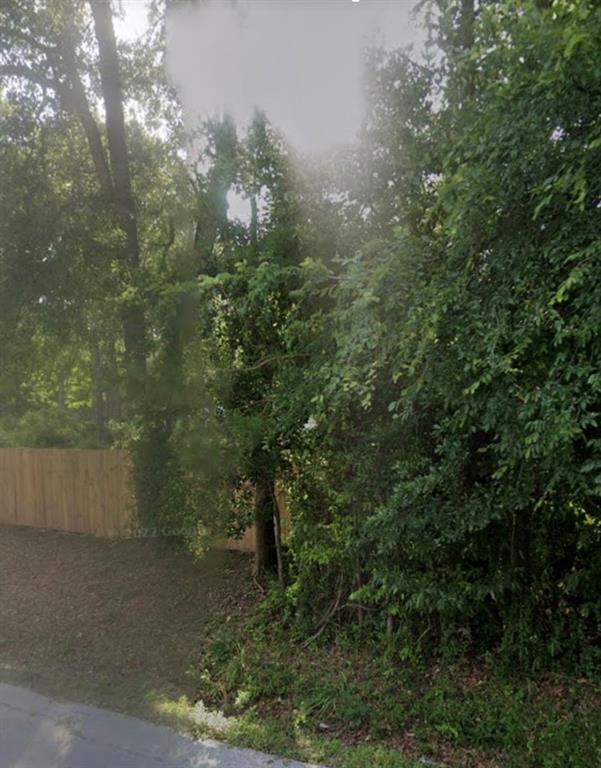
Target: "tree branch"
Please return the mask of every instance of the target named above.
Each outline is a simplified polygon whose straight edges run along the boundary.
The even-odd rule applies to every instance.
[[[0,65],[0,77],[16,77],[28,80],[42,86],[44,89],[49,88],[54,90],[58,93],[61,88],[60,82],[47,77],[25,65],[5,64],[7,65]]]
[[[64,88],[62,92],[63,96],[80,122],[86,136],[100,185],[108,200],[114,200],[114,189],[108,161],[99,128],[90,108],[86,92],[78,70],[74,49],[67,30],[64,30],[60,45],[60,54],[71,88]]]
[[[98,126],[90,109],[84,87],[76,67],[74,54],[65,40],[61,46],[61,56],[66,69],[69,85],[54,78],[49,77],[24,64],[10,64],[0,65],[0,77],[18,77],[35,83],[46,89],[51,89],[61,97],[66,107],[72,111],[79,120],[86,136],[99,181],[104,193],[108,199],[113,199],[113,187],[106,155]]]

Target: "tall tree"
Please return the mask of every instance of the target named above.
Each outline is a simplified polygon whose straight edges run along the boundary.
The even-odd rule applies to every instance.
[[[106,118],[106,127],[112,176],[113,201],[117,211],[120,225],[125,237],[122,260],[126,268],[130,285],[136,285],[137,273],[140,263],[137,210],[132,188],[124,114],[122,86],[119,59],[115,38],[111,6],[109,0],[90,0],[99,54],[99,67]],[[131,403],[135,403],[142,395],[146,381],[146,325],[143,303],[138,293],[139,284],[132,300],[127,300],[122,310],[123,331],[126,353],[128,395]]]
[[[94,55],[85,42],[86,12],[85,5],[69,0],[57,0],[33,9],[11,0],[2,11],[0,19],[4,42],[1,50],[0,77],[26,80],[34,86],[38,98],[47,99],[53,92],[55,99],[54,110],[70,110],[81,124],[96,171],[98,183],[104,197],[109,218],[114,215],[122,234],[123,243],[116,254],[122,269],[122,279],[129,288],[122,312],[123,335],[125,346],[128,397],[131,410],[143,394],[145,369],[145,326],[144,311],[139,295],[139,250],[136,206],[132,191],[123,108],[123,93],[110,2],[91,3],[99,57],[98,62],[106,119],[103,127],[94,108],[94,96],[84,84],[85,76],[92,75],[87,81],[93,81]],[[108,158],[103,136],[108,138]]]

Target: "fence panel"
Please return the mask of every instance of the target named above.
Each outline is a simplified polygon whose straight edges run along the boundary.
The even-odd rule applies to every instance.
[[[0,448],[0,523],[105,536],[126,536],[130,531],[133,506],[130,458],[126,451],[112,450]],[[255,551],[255,528],[249,528],[241,539],[217,542],[216,546],[248,552]],[[282,529],[285,537],[289,521],[284,493],[279,490],[277,494],[282,516]]]
[[[126,535],[130,525],[133,498],[131,489],[129,456],[123,451],[64,449],[32,449],[2,448],[0,452],[0,522],[42,528],[107,536]]]

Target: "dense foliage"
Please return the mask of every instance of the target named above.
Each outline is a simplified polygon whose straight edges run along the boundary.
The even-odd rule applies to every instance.
[[[129,444],[136,458],[141,520],[164,533],[178,533],[199,550],[217,532],[241,530],[254,519],[259,535],[258,566],[277,570],[286,587],[287,617],[309,636],[336,621],[366,621],[434,644],[453,638],[479,649],[501,648],[507,658],[531,667],[566,657],[592,668],[601,638],[601,373],[601,282],[599,273],[601,212],[601,8],[592,0],[421,3],[431,15],[429,57],[373,51],[369,60],[369,115],[358,144],[315,161],[297,157],[261,114],[245,132],[226,119],[203,126],[200,158],[191,171],[181,159],[182,139],[175,96],[159,78],[161,10],[158,5],[147,51],[120,44],[125,103],[134,105],[126,125],[140,257],[123,248],[131,234],[105,197],[83,118],[60,90],[79,66],[102,146],[112,128],[98,117],[101,92],[86,6],[57,0],[44,5],[53,23],[42,25],[14,2],[0,18],[10,43],[2,48],[0,105],[2,162],[0,276],[3,369],[0,373],[1,441],[6,444]],[[281,541],[277,484],[285,488],[292,519],[290,538]],[[251,209],[246,223],[228,215],[228,196],[234,191]],[[76,62],[65,55],[64,40],[76,36]]]
[[[450,631],[487,647],[501,643],[511,657],[530,665],[568,652],[587,655],[598,642],[600,621],[599,410],[599,144],[600,74],[596,58],[601,32],[599,8],[589,3],[554,3],[551,9],[507,3],[483,4],[471,30],[469,49],[450,41],[439,89],[428,91],[432,110],[424,117],[424,73],[394,56],[376,63],[374,125],[368,126],[367,148],[378,138],[409,155],[400,180],[392,163],[373,171],[384,189],[412,189],[411,196],[396,195],[397,223],[346,258],[329,324],[334,340],[332,356],[320,367],[321,395],[313,404],[317,425],[308,447],[295,508],[294,556],[299,607],[315,610],[315,583],[329,584],[331,600],[338,588],[415,626],[421,636],[446,637]],[[371,214],[378,219],[378,197]]]

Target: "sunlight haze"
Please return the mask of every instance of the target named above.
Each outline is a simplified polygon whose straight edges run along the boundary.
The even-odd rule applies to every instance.
[[[220,0],[209,0],[203,3],[180,4],[169,9],[167,23],[168,69],[181,97],[188,127],[192,128],[208,116],[228,112],[240,123],[246,124],[257,107],[263,109],[277,128],[281,129],[296,147],[305,151],[320,151],[354,140],[364,114],[363,68],[366,50],[375,44],[390,48],[407,45],[423,38],[422,32],[411,18],[412,2],[383,0],[330,0],[320,3],[310,0],[242,0],[236,5]]]

